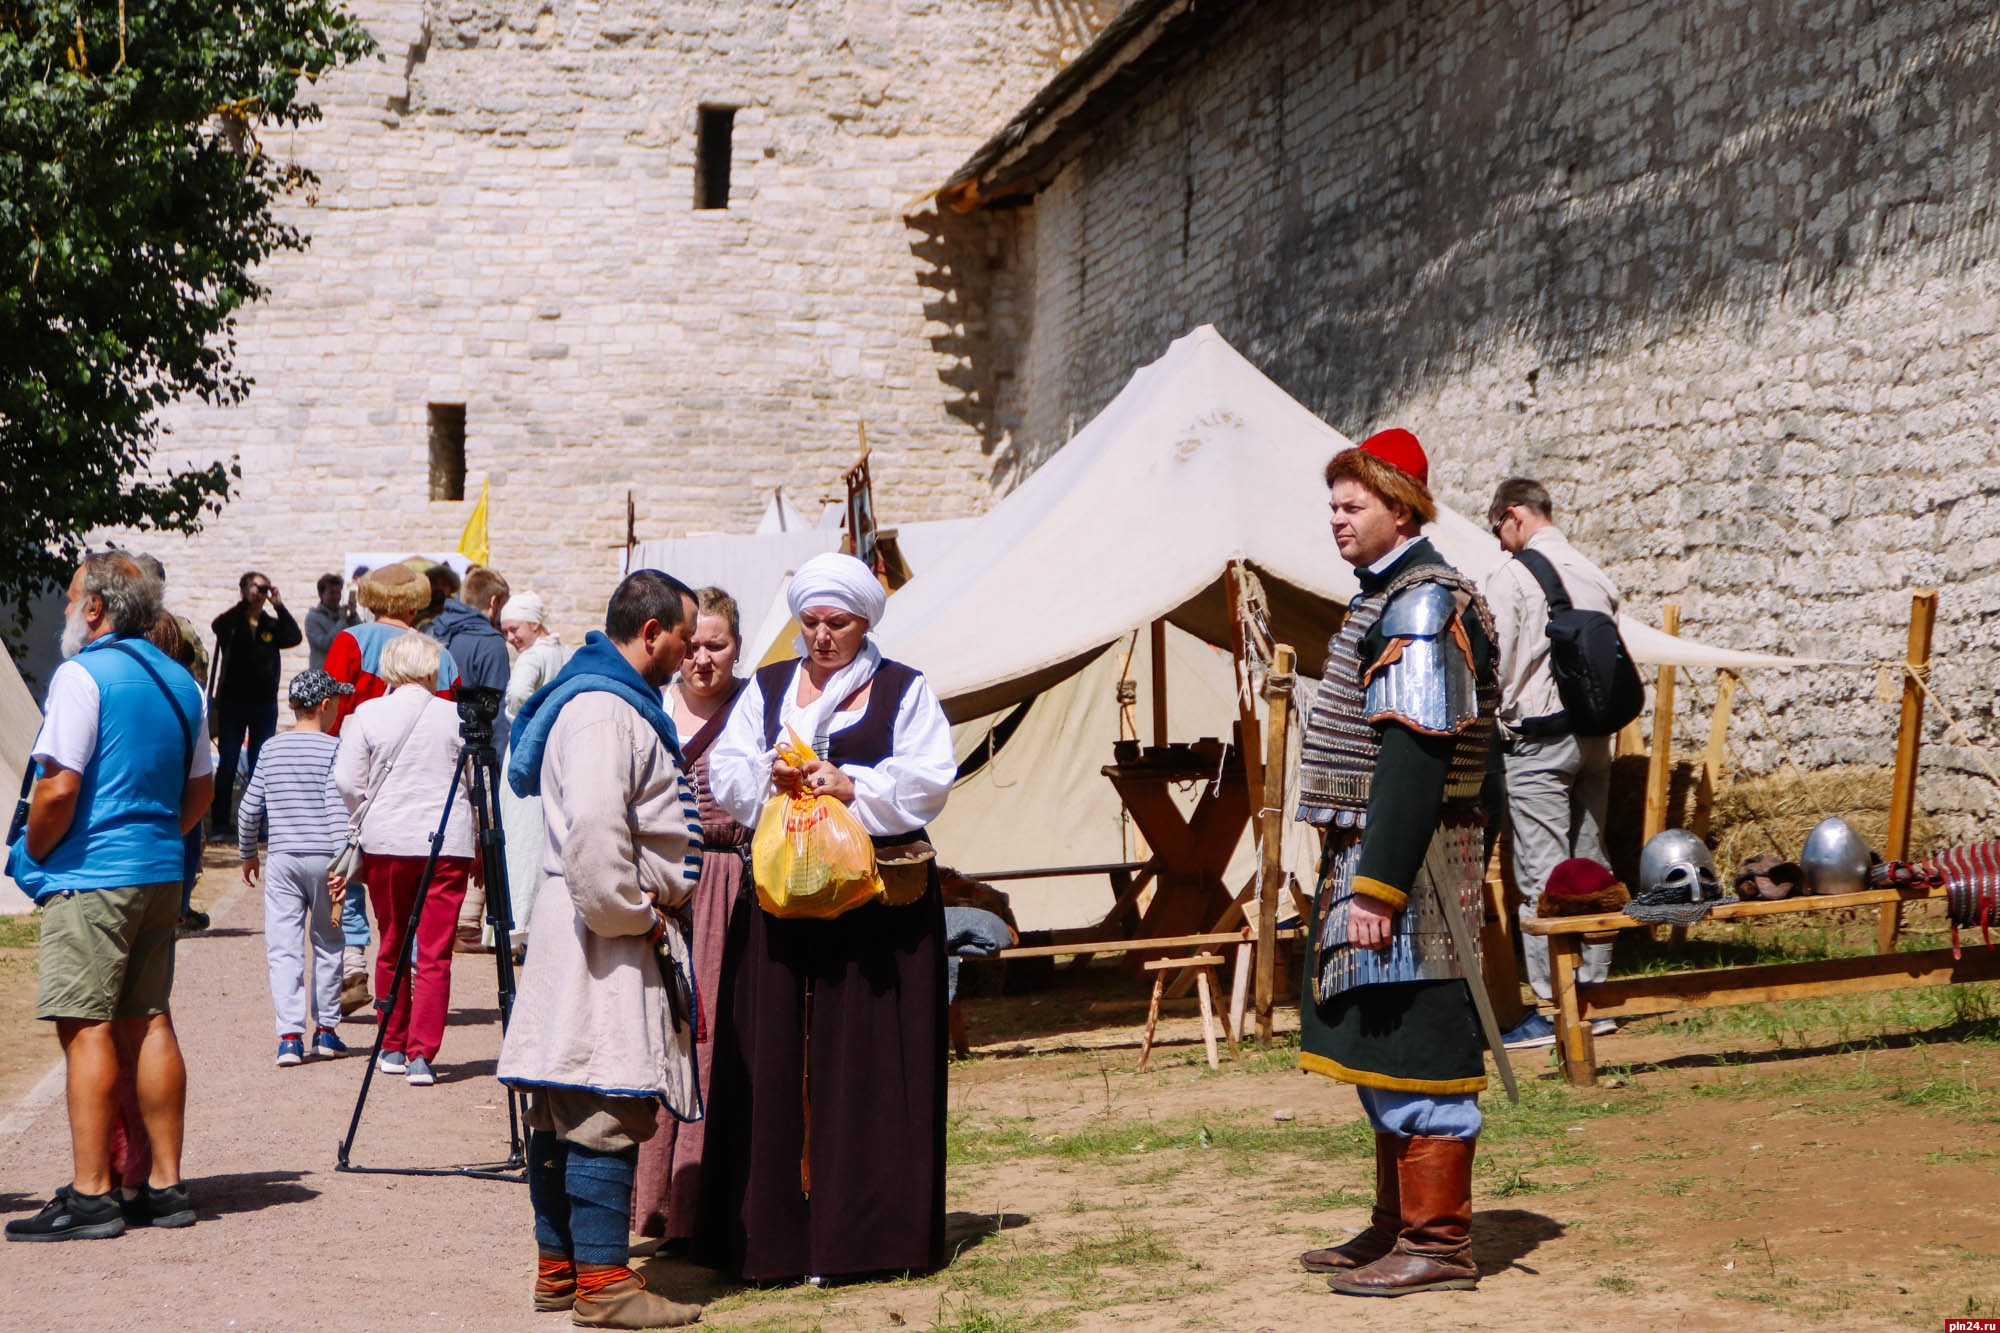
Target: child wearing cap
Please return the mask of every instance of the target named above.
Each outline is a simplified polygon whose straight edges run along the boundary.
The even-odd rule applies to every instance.
[[[260,868],[265,897],[267,963],[278,1036],[277,1066],[301,1064],[308,1021],[314,1019],[313,1054],[337,1058],[348,1050],[335,1031],[341,1012],[343,934],[337,915],[337,900],[328,888],[328,869],[345,836],[344,811],[330,778],[340,742],[331,734],[352,685],[337,681],[323,669],[313,668],[294,677],[288,692],[295,726],[267,742],[239,806],[238,833],[244,883],[256,888],[260,878],[257,836],[260,822],[267,822],[268,864]],[[309,1003],[305,988],[307,940],[310,944],[312,991]]]

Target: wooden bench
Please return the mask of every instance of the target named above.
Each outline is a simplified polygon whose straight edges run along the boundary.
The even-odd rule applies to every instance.
[[[1588,916],[1532,919],[1521,924],[1525,932],[1549,938],[1557,1042],[1565,1077],[1577,1086],[1592,1086],[1597,1072],[1591,1020],[1602,1017],[1629,1018],[1691,1008],[1714,1007],[2000,979],[2000,950],[1968,943],[1960,960],[1947,949],[1622,977],[1588,985],[1576,980],[1585,942],[1611,939],[1617,931],[1648,925],[1621,912]],[[1867,906],[1882,907],[1945,897],[1945,889],[1917,886],[1728,904],[1712,908],[1702,921],[1720,921]]]
[[[1069,942],[1006,948],[989,958],[967,957],[965,963],[1004,962],[1012,959],[1075,956],[1086,959],[1101,954],[1132,954],[1193,948],[1216,960],[1205,965],[1211,968],[1224,960],[1205,951],[1222,946],[1231,949],[1233,968],[1227,1030],[1232,1044],[1242,1037],[1257,942],[1252,928],[1246,925],[1233,930],[1190,935],[1122,940],[1078,939]],[[1197,965],[1187,960],[1166,960],[1160,963],[1145,963],[1141,970],[1159,972],[1154,989],[1154,1006],[1158,1004],[1167,973],[1184,972],[1194,981]],[[949,1012],[952,1049],[960,1059],[969,1056],[962,1013],[954,1000]],[[1297,927],[1276,931],[1276,943],[1298,939],[1302,933]]]

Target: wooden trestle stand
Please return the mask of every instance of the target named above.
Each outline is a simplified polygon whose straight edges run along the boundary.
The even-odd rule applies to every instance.
[[[2000,949],[1968,949],[1957,959],[1950,948],[1898,954],[1896,946],[1903,903],[1945,898],[1943,888],[1910,885],[1834,895],[1802,895],[1776,901],[1745,901],[1713,907],[1704,922],[1875,906],[1878,910],[1877,952],[1873,955],[1624,977],[1592,984],[1577,981],[1584,943],[1644,925],[1625,913],[1529,920],[1522,928],[1549,940],[1558,1048],[1565,1076],[1573,1084],[1590,1086],[1597,1076],[1591,1020],[1649,1015],[1678,1010],[2000,979]],[[1909,860],[1925,698],[1938,593],[1925,588],[1913,594],[1885,859]],[[1646,802],[1646,838],[1665,828],[1667,784],[1671,771],[1673,667],[1659,669]],[[1722,670],[1697,792],[1693,831],[1705,835],[1724,757],[1728,714],[1737,683],[1735,673]],[[1663,619],[1668,633],[1678,632],[1678,607],[1668,604]]]

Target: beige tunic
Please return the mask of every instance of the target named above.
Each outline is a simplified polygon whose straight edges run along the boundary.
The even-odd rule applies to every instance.
[[[671,752],[630,704],[607,692],[592,691],[567,703],[550,733],[542,764],[542,805],[548,833],[542,878],[528,925],[528,951],[497,1072],[510,1085],[582,1089],[606,1095],[660,1097],[685,1114],[692,1109],[691,1033],[674,1029],[655,949],[645,938],[653,925],[652,902],[673,909],[688,901],[699,865],[698,822],[691,788]]]

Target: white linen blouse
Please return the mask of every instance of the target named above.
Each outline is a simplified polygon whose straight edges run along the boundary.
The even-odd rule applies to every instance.
[[[568,654],[557,636],[550,632],[517,655],[511,668],[505,699],[506,716],[512,720],[532,695],[555,678],[567,660]]]
[[[895,717],[891,756],[876,766],[845,764],[839,768],[854,784],[855,796],[849,807],[872,836],[888,836],[920,830],[942,812],[958,772],[948,720],[926,679],[919,673],[904,692]],[[765,718],[764,695],[753,678],[736,702],[722,734],[708,756],[708,781],[713,796],[737,822],[753,829],[765,803],[774,793],[771,772],[775,751],[764,746]],[[781,697],[780,736],[786,723],[795,725],[802,710],[798,704],[799,668],[795,668]],[[858,723],[866,712],[866,705],[837,712],[828,730],[836,734]]]
[[[333,776],[349,817],[375,782],[382,782],[381,794],[371,802],[360,834],[363,850],[370,855],[421,857],[428,853],[462,747],[456,707],[421,685],[407,684],[358,706],[342,727]],[[474,851],[470,799],[461,789],[446,827],[442,855],[468,858]],[[410,734],[385,781],[380,772],[406,731]]]

